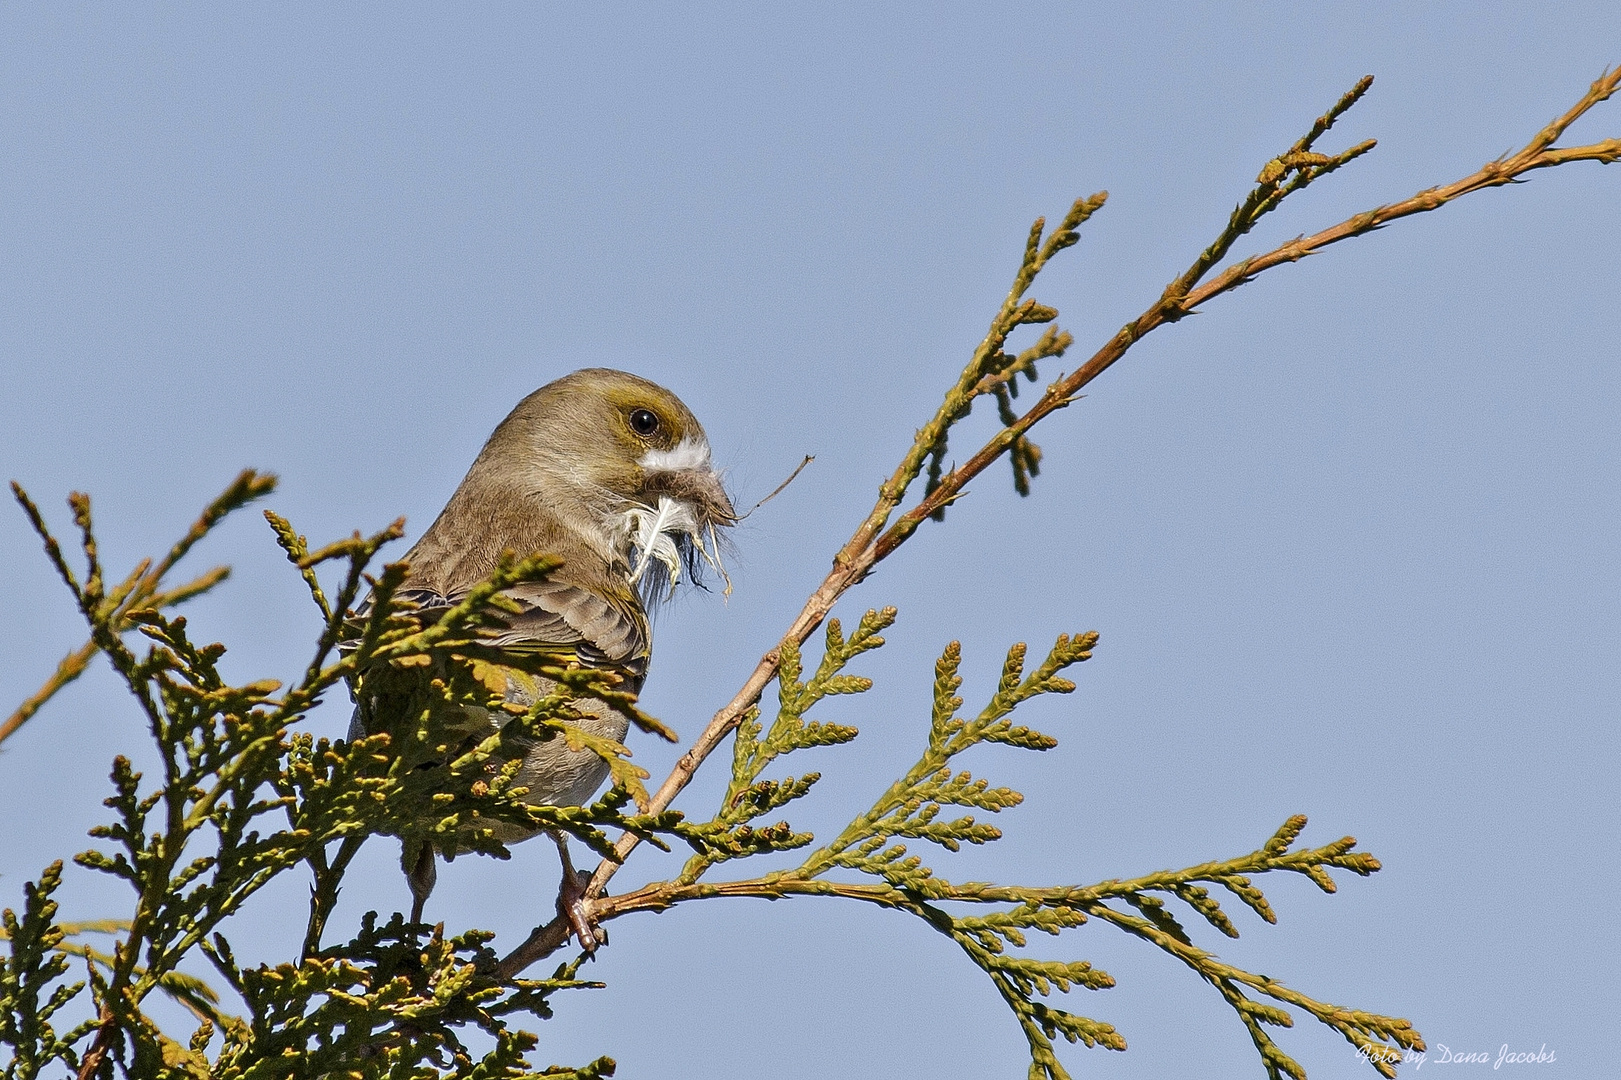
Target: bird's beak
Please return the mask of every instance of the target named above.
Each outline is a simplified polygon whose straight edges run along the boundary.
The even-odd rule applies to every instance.
[[[719,476],[706,461],[645,471],[641,490],[648,503],[627,511],[627,533],[632,547],[640,552],[629,580],[636,583],[651,562],[661,563],[669,570],[669,584],[673,591],[684,563],[691,580],[697,581],[703,564],[715,570],[726,583],[725,594],[731,593],[731,584],[721,560],[719,530],[735,524],[738,518]],[[659,593],[643,591],[654,599]]]
[[[685,503],[694,511],[703,531],[713,528],[729,527],[737,522],[737,514],[724,488],[719,474],[707,466],[702,467],[653,471],[647,476],[645,489],[650,496],[666,496]]]

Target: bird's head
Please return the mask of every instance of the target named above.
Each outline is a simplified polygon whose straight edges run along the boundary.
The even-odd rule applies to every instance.
[[[629,565],[632,582],[641,584],[654,564],[664,567],[671,587],[679,580],[684,567],[693,579],[704,562],[725,576],[718,554],[719,530],[733,525],[738,517],[712,463],[709,442],[699,421],[679,398],[658,384],[624,372],[598,368],[578,371],[548,384],[524,399],[495,431],[479,460],[498,464],[533,497],[556,511],[580,516],[579,527]]]

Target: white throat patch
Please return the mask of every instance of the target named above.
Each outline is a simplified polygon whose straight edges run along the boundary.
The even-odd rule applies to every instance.
[[[700,470],[709,468],[711,463],[711,452],[707,441],[701,438],[687,437],[669,450],[649,450],[637,463],[648,472]]]

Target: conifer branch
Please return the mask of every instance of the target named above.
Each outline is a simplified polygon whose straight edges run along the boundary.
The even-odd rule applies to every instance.
[[[499,616],[502,588],[552,572],[556,559],[507,560],[472,599],[426,622],[392,598],[402,571],[387,566],[353,647],[337,648],[357,622],[351,609],[380,548],[400,535],[400,525],[313,551],[282,518],[267,514],[282,546],[309,586],[324,623],[315,658],[295,686],[264,680],[231,686],[217,669],[225,646],[193,642],[186,620],[161,609],[200,590],[164,586],[164,575],[224,516],[269,486],[244,473],[155,568],[149,560],[109,592],[86,496],[70,500],[87,568],[80,579],[26,494],[18,496],[90,627],[95,650],[105,654],[145,713],[162,768],[154,785],[120,756],[113,763],[113,821],[91,831],[111,848],[80,853],[77,863],[127,882],[135,894],[131,918],[102,927],[117,933],[110,952],[67,940],[69,927],[53,922],[60,865],[44,873],[20,919],[6,912],[2,925],[13,956],[0,962],[0,1039],[20,1055],[6,1076],[32,1077],[53,1060],[84,1078],[125,1074],[203,1077],[308,1076],[382,1051],[406,1073],[429,1062],[468,1075],[519,1075],[535,1036],[507,1029],[503,1016],[514,1011],[545,1013],[545,996],[576,981],[492,980],[495,959],[479,932],[431,942],[423,970],[407,942],[422,928],[368,925],[347,945],[323,949],[321,936],[348,863],[368,835],[424,829],[444,844],[504,856],[492,826],[503,822],[575,835],[604,856],[612,856],[607,827],[653,840],[676,831],[679,814],[625,814],[640,785],[620,746],[576,727],[578,701],[590,696],[635,713],[634,700],[607,681],[534,663],[559,686],[532,706],[512,706],[482,672],[480,632]],[[335,744],[289,731],[333,688],[377,670],[436,673],[415,683],[420,722],[400,735],[403,758],[384,753],[388,735]],[[219,929],[265,883],[303,862],[315,875],[301,964],[275,969],[240,969]],[[577,742],[617,764],[617,785],[590,807],[529,806],[513,781],[525,745],[548,734]],[[143,1001],[156,990],[176,998],[203,1023],[188,1044],[170,1037],[144,1012]],[[177,966],[199,949],[250,1008],[246,1019],[221,1011],[216,993]],[[468,704],[510,716],[499,732],[465,746],[455,724]],[[89,992],[94,1017],[59,1037],[45,1025],[51,1015]],[[296,1035],[322,1047],[308,1058],[264,1073]],[[495,1037],[495,1050],[471,1056],[454,1031],[470,1024]],[[301,1023],[292,1018],[322,996],[349,1002],[328,1022],[319,1008]],[[331,560],[348,564],[330,599],[315,570]],[[64,982],[70,956],[87,962],[84,981]],[[384,970],[409,958],[419,981]],[[575,1074],[607,1075],[612,1065],[605,1059]],[[124,640],[132,631],[148,639],[144,655]],[[421,769],[424,754],[436,754],[443,767]],[[218,1037],[224,1046],[213,1058],[204,1051]]]
[[[1225,229],[1142,315],[1122,328],[1077,370],[1050,383],[1027,411],[1014,416],[1010,400],[1001,412],[1002,428],[965,462],[947,470],[944,465],[949,430],[968,416],[974,398],[988,393],[1011,396],[1017,373],[1032,373],[1035,362],[1064,355],[1072,337],[1051,325],[1036,344],[1010,360],[1002,347],[1016,326],[1056,320],[1057,310],[1024,297],[1049,258],[1078,241],[1078,227],[1104,204],[1106,192],[1076,201],[1056,231],[1046,235],[1042,218],[1033,225],[1011,289],[967,366],[880,491],[876,504],[833,560],[832,569],[802,607],[776,647],[764,654],[740,690],[713,717],[651,797],[652,812],[666,810],[708,757],[752,709],[777,672],[785,648],[802,646],[841,598],[914,533],[924,520],[938,519],[973,479],[1006,453],[1012,461],[1017,489],[1025,494],[1041,460],[1027,433],[1042,420],[1076,400],[1080,390],[1120,359],[1144,336],[1281,264],[1294,261],[1407,216],[1430,211],[1476,191],[1515,182],[1530,171],[1583,161],[1611,164],[1621,157],[1621,138],[1561,149],[1553,145],[1570,125],[1621,87],[1621,68],[1606,71],[1573,106],[1534,136],[1520,152],[1498,159],[1450,185],[1429,189],[1235,263],[1206,281],[1237,240],[1288,197],[1374,148],[1370,140],[1335,154],[1318,154],[1315,144],[1371,86],[1371,76],[1360,80],[1286,152],[1264,165],[1251,192],[1233,213]],[[588,890],[598,897],[638,840],[627,834],[615,843],[617,858],[599,863]],[[927,470],[924,497],[890,523],[915,479]]]
[[[154,567],[150,560],[142,562],[117,586],[108,593],[101,588],[101,572],[89,526],[89,497],[75,492],[69,501],[83,532],[91,577],[82,588],[36,505],[17,482],[11,482],[11,491],[44,545],[49,559],[84,611],[87,604],[103,607],[102,618],[117,634],[132,628],[131,612],[142,609],[165,610],[201,594],[223,581],[229,575],[228,567],[216,567],[180,586],[166,586],[166,576],[203,536],[232,511],[275,490],[276,477],[244,470],[203,512],[187,532]],[[0,743],[26,723],[43,705],[84,672],[101,648],[94,637],[62,659],[53,675],[0,725]]]
[[[1030,886],[951,882],[909,850],[906,841],[924,840],[950,852],[1000,839],[1001,831],[968,815],[949,819],[942,811],[958,806],[997,814],[1022,803],[1021,793],[951,769],[952,759],[977,745],[998,744],[1043,752],[1058,745],[1054,737],[1013,722],[1014,710],[1034,697],[1076,689],[1063,672],[1091,657],[1097,634],[1061,635],[1035,670],[1026,674],[1027,650],[1022,643],[1009,648],[995,689],[977,714],[963,716],[960,644],[951,642],[936,663],[927,745],[916,763],[834,838],[811,851],[797,867],[734,881],[704,881],[703,874],[719,863],[811,845],[813,838],[783,821],[759,830],[746,823],[808,794],[814,777],[766,780],[761,773],[776,758],[806,746],[849,742],[857,731],[842,726],[837,740],[818,741],[806,713],[836,687],[853,694],[870,689],[870,681],[842,675],[843,668],[859,654],[883,644],[876,632],[893,624],[894,610],[868,611],[849,640],[831,619],[822,660],[807,683],[800,651],[789,648],[777,675],[779,711],[768,733],[753,714],[737,730],[732,781],[714,819],[679,831],[698,851],[675,879],[596,900],[591,911],[599,922],[700,900],[816,896],[854,900],[913,915],[953,941],[989,978],[1025,1034],[1031,1057],[1031,1077],[1066,1080],[1053,1039],[1124,1051],[1126,1039],[1110,1024],[1054,1007],[1045,998],[1077,988],[1108,990],[1116,980],[1083,960],[1059,961],[1025,955],[1031,932],[1057,936],[1097,919],[1149,942],[1195,970],[1223,995],[1249,1031],[1270,1077],[1305,1075],[1262,1028],[1293,1025],[1288,1012],[1251,997],[1250,991],[1299,1008],[1345,1036],[1382,1070],[1388,1068],[1389,1050],[1421,1049],[1424,1041],[1406,1020],[1328,1005],[1270,979],[1220,961],[1197,945],[1167,901],[1179,901],[1220,934],[1235,939],[1239,931],[1210,888],[1224,888],[1268,923],[1276,921],[1271,905],[1251,878],[1268,873],[1298,873],[1333,893],[1332,869],[1370,876],[1380,865],[1348,836],[1317,848],[1294,848],[1307,819],[1292,816],[1261,847],[1243,856],[1085,886]],[[497,976],[509,977],[568,942],[568,924],[559,917],[498,965]],[[829,876],[841,870],[863,876],[858,883]],[[1110,903],[1120,901],[1138,914],[1126,914]],[[974,914],[954,913],[966,904]]]

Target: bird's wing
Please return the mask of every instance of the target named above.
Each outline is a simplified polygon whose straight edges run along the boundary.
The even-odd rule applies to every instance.
[[[495,633],[491,643],[505,649],[544,651],[549,644],[573,644],[581,661],[628,669],[637,677],[644,673],[650,649],[648,620],[634,594],[627,588],[622,596],[602,595],[564,582],[542,581],[517,584],[502,594],[521,605],[521,611],[503,616],[507,629]]]
[[[594,667],[611,668],[625,675],[637,689],[646,671],[650,648],[648,620],[634,594],[627,589],[622,597],[603,596],[575,585],[553,581],[522,582],[503,591],[503,595],[519,605],[520,611],[501,613],[502,626],[488,631],[487,642],[500,650],[523,654],[550,654]],[[423,587],[406,587],[396,595],[417,606],[419,616],[429,621],[466,598],[458,591],[448,595]]]

